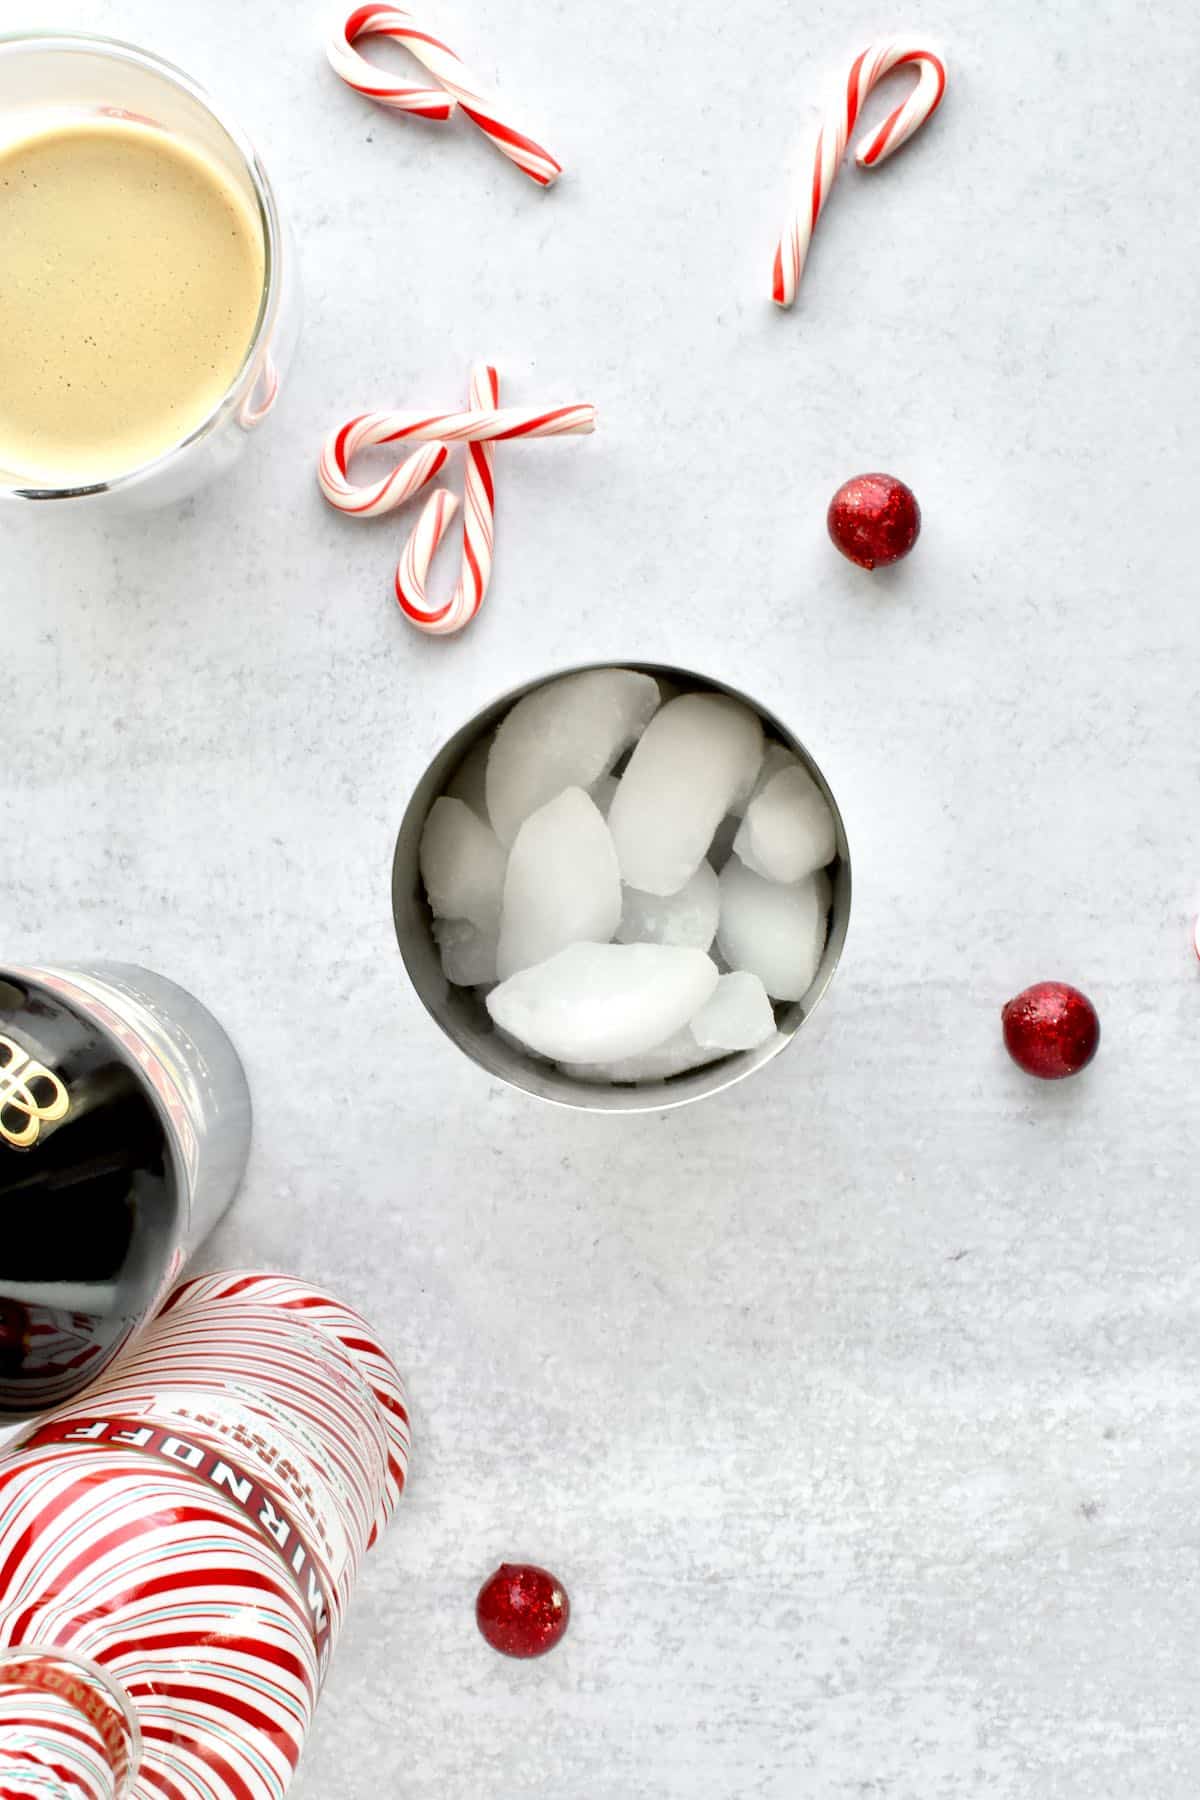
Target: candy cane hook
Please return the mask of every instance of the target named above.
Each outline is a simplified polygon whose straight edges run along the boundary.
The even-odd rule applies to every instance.
[[[505,111],[449,46],[426,30],[413,12],[397,7],[367,4],[355,9],[327,47],[328,58],[337,75],[355,90],[389,108],[419,113],[428,118],[449,119],[456,103],[497,149],[540,186],[550,187],[561,172],[561,166],[549,152],[500,116]],[[354,46],[357,40],[370,36],[386,36],[403,45],[426,69],[442,91],[415,89],[399,83],[363,57]]]
[[[853,64],[844,88],[829,106],[816,135],[810,188],[789,221],[777,247],[773,266],[772,297],[781,307],[792,305],[805,263],[812,233],[832,187],[862,107],[873,88],[895,69],[911,66],[917,70],[918,82],[908,97],[854,153],[861,168],[875,167],[900,148],[939,107],[945,90],[946,72],[943,60],[933,50],[913,45],[908,39],[893,39],[866,49]]]
[[[450,635],[468,624],[481,607],[490,579],[494,539],[494,440],[468,441],[464,499],[463,545],[460,575],[451,599],[442,607],[431,606],[425,588],[431,561],[457,509],[457,501],[447,489],[438,489],[430,496],[402,554],[395,576],[396,598],[407,618],[419,629],[432,635]],[[483,413],[496,411],[500,401],[497,369],[481,362],[471,369],[469,407]]]
[[[591,403],[541,408],[500,408],[497,371],[482,362],[472,369],[467,409],[458,412],[378,411],[359,415],[327,434],[317,470],[320,489],[330,504],[348,516],[374,518],[400,506],[436,475],[446,461],[449,443],[463,442],[467,450],[462,567],[451,601],[440,607],[430,604],[425,587],[431,562],[457,509],[457,500],[443,488],[432,492],[404,549],[395,577],[396,597],[407,618],[419,629],[435,635],[449,635],[471,622],[486,595],[492,564],[494,496],[493,459],[496,442],[592,433],[597,412]],[[356,453],[365,447],[414,442],[420,447],[385,476],[361,485],[350,480],[349,466]]]
[[[392,428],[396,415],[386,412],[362,414],[330,432],[324,443],[318,467],[318,483],[327,501],[339,511],[359,517],[377,517],[402,505],[441,470],[449,454],[445,442],[423,442],[419,449],[385,476],[369,484],[351,484],[348,475],[349,463],[360,448],[396,441]]]

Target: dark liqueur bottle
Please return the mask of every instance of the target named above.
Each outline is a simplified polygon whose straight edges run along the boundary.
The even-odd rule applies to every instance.
[[[250,1104],[241,1064],[221,1026],[190,994],[154,974],[127,966],[97,964],[69,968],[0,968],[0,1415],[24,1416],[69,1398],[99,1374],[162,1298],[184,1262],[226,1209],[242,1176],[249,1144]]]

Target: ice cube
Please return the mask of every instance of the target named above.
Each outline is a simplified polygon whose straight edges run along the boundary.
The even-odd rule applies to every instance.
[[[781,1000],[800,999],[808,990],[816,973],[826,936],[828,881],[823,875],[811,876],[796,884],[775,884],[749,870],[736,855],[727,863],[720,877],[720,916],[718,935],[719,948],[732,969],[756,974],[771,997]]]
[[[501,842],[510,847],[524,819],[571,785],[589,789],[614,766],[622,752],[642,734],[659,704],[658,684],[650,677],[625,669],[588,670],[550,683],[519,700],[497,729],[487,769],[486,789],[489,818]]]
[[[571,787],[536,811],[521,825],[511,851],[504,884],[497,968],[501,981],[552,956],[570,944],[583,941],[609,943],[621,918],[621,889],[616,857],[609,830],[592,799],[581,788]]]
[[[602,1063],[565,1063],[559,1066],[570,1078],[581,1082],[636,1083],[661,1080],[709,1065],[730,1053],[757,1047],[775,1035],[776,1027],[771,1004],[759,978],[751,974],[739,972],[721,976],[711,996],[698,1010],[690,1022],[663,1042],[638,1056]]]
[[[749,804],[763,789],[771,779],[783,769],[797,765],[798,759],[795,754],[777,742],[768,742],[765,748],[764,755],[749,793],[742,793],[731,805],[730,812],[738,818],[743,817]]]
[[[745,765],[729,799],[728,812],[743,814],[757,785],[762,761],[762,745],[760,737],[757,755]]]
[[[639,1083],[661,1080],[712,1063],[722,1052],[701,1046],[688,1028],[684,1027],[660,1045],[640,1055],[606,1063],[560,1063],[563,1073],[573,1080],[597,1083]]]
[[[493,1032],[495,1037],[516,1051],[522,1056],[526,1056],[539,1063],[548,1067],[552,1065],[553,1059],[531,1050],[524,1042],[493,1022]]]
[[[619,785],[619,779],[614,775],[605,775],[591,788],[591,795],[602,816],[606,818],[611,807],[612,800]]]
[[[461,763],[444,790],[445,796],[460,799],[483,821],[490,824],[487,810],[485,784],[487,763],[495,733],[489,733],[476,742]]]
[[[481,821],[461,799],[441,797],[434,801],[426,820],[419,849],[420,870],[432,910],[437,916],[469,920],[484,932],[495,929],[499,916],[506,861],[505,853],[490,826]]]
[[[836,854],[836,829],[830,807],[808,771],[799,765],[782,769],[752,798],[734,844],[735,853],[755,872],[775,882],[793,883],[829,864]]]
[[[622,890],[622,914],[616,933],[617,941],[623,943],[646,942],[690,946],[707,951],[715,938],[719,909],[719,889],[716,874],[707,861],[702,861],[695,873],[677,894],[661,896],[626,886]]]
[[[433,935],[438,945],[443,972],[449,982],[458,986],[479,986],[494,983],[497,978],[497,933],[494,928],[489,932],[482,932],[467,919],[436,918],[433,925]]]
[[[502,983],[486,999],[494,1021],[533,1050],[561,1062],[608,1062],[638,1055],[662,1043],[685,1024],[710,995],[718,980],[715,964],[700,950],[676,946],[578,943]]]
[[[762,758],[762,727],[756,713],[721,694],[684,694],[660,710],[639,741],[613,801],[609,821],[625,883],[658,895],[678,893],[704,859],[716,830],[736,794],[749,785]]]
[[[761,979],[745,970],[721,975],[713,994],[691,1021],[689,1029],[698,1044],[711,1052],[744,1050],[756,1047],[774,1035],[776,1027],[771,1004]]]

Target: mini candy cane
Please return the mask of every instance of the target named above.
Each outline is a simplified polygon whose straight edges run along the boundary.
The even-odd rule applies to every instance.
[[[589,404],[546,409],[482,409],[434,415],[416,412],[376,412],[360,415],[331,432],[325,442],[318,467],[318,482],[328,502],[340,511],[362,517],[376,517],[404,503],[440,471],[448,454],[445,440],[475,443],[524,437],[585,434],[595,430],[595,407]],[[348,480],[349,463],[359,449],[408,440],[426,445],[380,480],[359,487]]]
[[[356,486],[348,481],[348,464],[355,453],[363,447],[393,441],[390,424],[394,414],[374,413],[360,416],[330,433],[325,443],[318,468],[318,482],[327,501],[340,511],[363,518],[379,516],[405,503],[442,469],[449,453],[445,444],[436,442],[424,445],[387,475],[372,483]]]
[[[787,226],[777,248],[773,267],[772,298],[781,306],[791,306],[803,270],[813,230],[832,187],[862,106],[873,88],[894,69],[911,65],[918,71],[918,83],[909,96],[856,151],[856,162],[863,168],[874,167],[900,148],[939,106],[945,90],[946,72],[942,59],[930,49],[912,46],[907,40],[895,39],[868,48],[853,63],[845,88],[829,108],[816,136],[810,189]]]
[[[322,460],[323,471],[329,456],[337,467],[347,464],[359,448],[408,440],[418,442],[477,442],[591,433],[595,427],[595,407],[590,404],[574,404],[547,409],[523,408],[469,409],[440,415],[411,410],[362,414],[329,435]]]
[[[442,608],[430,607],[425,586],[430,563],[457,509],[457,500],[445,489],[438,489],[428,499],[397,566],[395,581],[396,597],[406,617],[419,629],[433,635],[449,635],[463,628],[478,612],[486,593],[491,571],[494,536],[494,439],[468,442],[464,502],[463,547],[460,577],[450,600]],[[472,370],[469,397],[471,407],[482,412],[498,408],[499,390],[497,370],[481,363]]]
[[[400,36],[399,29],[394,34],[389,21],[411,25],[408,16],[385,7],[368,5],[357,9],[327,46],[327,55],[336,73],[352,88],[391,110],[413,113],[427,119],[442,122],[449,120],[455,111],[455,102],[444,89],[416,87],[390,79],[353,49],[355,38],[373,33]]]
[[[494,510],[493,443],[527,437],[589,434],[595,429],[595,406],[586,403],[545,409],[500,408],[498,375],[490,365],[478,364],[472,371],[468,410],[438,415],[414,411],[376,412],[360,415],[332,431],[325,441],[318,468],[318,482],[329,504],[350,516],[376,517],[402,504],[430,480],[445,463],[448,442],[464,442],[468,448],[462,570],[454,594],[444,607],[431,607],[424,589],[432,559],[457,509],[456,499],[443,488],[432,493],[405,547],[395,575],[395,595],[406,617],[419,629],[435,635],[450,635],[470,622],[483,602],[491,572]],[[380,480],[360,486],[349,481],[349,463],[360,448],[407,441],[423,446]]]
[[[540,186],[550,187],[561,172],[561,166],[549,152],[498,116],[497,104],[449,46],[423,29],[412,12],[395,7],[369,4],[357,8],[330,42],[327,53],[333,69],[350,87],[385,106],[438,119],[449,118],[456,100],[468,117],[499,150]],[[356,40],[369,36],[387,36],[404,45],[435,79],[442,91],[411,88],[394,82],[353,48]]]

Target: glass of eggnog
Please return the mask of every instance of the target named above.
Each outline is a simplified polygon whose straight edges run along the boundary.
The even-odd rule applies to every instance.
[[[232,461],[272,410],[298,325],[296,273],[269,181],[245,136],[184,73],[142,50],[119,42],[68,35],[0,35],[0,496],[35,501],[107,497],[152,504],[189,494]]]

